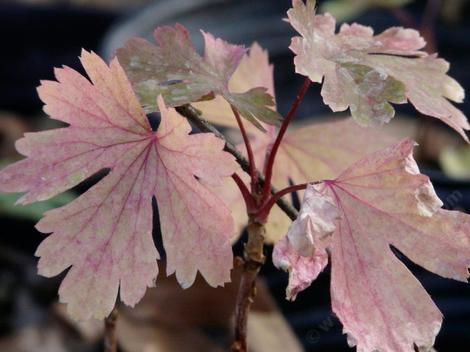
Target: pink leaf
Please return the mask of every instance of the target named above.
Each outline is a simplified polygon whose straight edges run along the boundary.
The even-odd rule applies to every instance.
[[[300,254],[307,257],[313,254],[315,250],[322,246],[318,244],[323,241],[328,241],[335,230],[336,226],[336,221],[339,217],[338,212],[334,204],[333,200],[324,195],[322,195],[317,191],[316,186],[309,184],[306,190],[300,211],[297,219],[292,224],[287,235],[295,250]]]
[[[334,199],[341,218],[336,225],[336,229],[327,248],[331,254],[332,267],[331,292],[333,309],[344,325],[344,330],[350,337],[349,342],[361,351],[414,352],[413,345],[431,347],[442,323],[442,315],[422,286],[399,259],[392,252],[390,246],[394,246],[414,262],[428,270],[447,278],[466,281],[470,264],[470,216],[459,212],[440,209],[442,203],[437,197],[428,178],[420,173],[412,155],[413,141],[405,140],[387,149],[370,155],[355,163],[334,180],[326,181],[316,187],[327,200]],[[312,274],[302,273],[304,277],[315,278],[318,273],[314,270]],[[311,257],[319,265],[323,266],[323,262]],[[293,260],[291,272],[297,270]]]
[[[157,28],[155,32],[156,46],[141,38],[135,38],[128,41],[125,46],[117,51],[117,56],[122,64],[135,88],[142,103],[148,111],[154,111],[158,109],[155,103],[157,95],[162,95],[167,105],[176,107],[196,101],[210,99],[215,94],[222,96],[225,100],[236,107],[243,116],[259,128],[263,129],[262,125],[258,120],[271,124],[278,124],[282,117],[273,109],[274,100],[263,87],[239,92],[230,92],[228,85],[229,81],[245,53],[243,46],[233,45],[202,31],[205,43],[205,52],[203,57],[198,54],[192,44],[187,30],[181,24],[174,27],[166,26]]]
[[[307,288],[310,284],[320,273],[328,263],[328,257],[326,249],[336,228],[336,223],[339,213],[332,199],[319,193],[314,185],[309,185],[305,193],[302,205],[298,218],[292,223],[286,236],[276,244],[273,254],[273,262],[277,267],[289,272],[289,284],[286,292],[288,299],[295,299],[297,293]]]
[[[48,277],[54,276],[71,267],[59,290],[61,301],[67,303],[70,312],[76,319],[103,318],[112,310],[119,290],[122,302],[132,306],[140,300],[148,286],[153,286],[158,272],[157,260],[159,256],[152,240],[152,197],[157,197],[163,242],[167,256],[167,274],[175,273],[182,287],[192,285],[198,270],[211,286],[217,286],[229,281],[232,258],[230,239],[234,227],[229,209],[207,186],[220,184],[238,168],[232,155],[222,151],[224,143],[211,134],[188,135],[191,129],[187,121],[170,108],[165,107],[162,98],[157,98],[162,117],[158,130],[153,132],[124,72],[116,59],[109,67],[95,54],[83,51],[81,61],[92,82],[69,68],[56,69],[57,81],[43,81],[37,92],[45,103],[44,109],[51,117],[69,123],[70,127],[48,131],[28,134],[17,143],[18,150],[27,158],[0,171],[0,190],[6,192],[27,192],[19,202],[24,204],[49,198],[76,185],[101,170],[110,169],[109,174],[79,198],[63,207],[47,212],[36,228],[44,233],[52,233],[39,247],[36,254],[40,257],[39,273]]]
[[[295,60],[296,72],[309,77],[314,82],[323,83],[322,94],[324,101],[334,111],[342,111],[349,108],[354,118],[360,123],[365,125],[374,122],[382,123],[387,122],[394,116],[395,111],[390,103],[402,104],[409,100],[420,113],[438,118],[456,130],[468,141],[465,131],[470,128],[467,120],[463,113],[452,105],[447,99],[457,102],[463,102],[464,90],[457,82],[446,74],[450,65],[444,60],[419,50],[426,44],[416,30],[394,27],[374,36],[372,28],[356,24],[342,24],[339,33],[335,33],[335,19],[330,15],[315,15],[315,0],[307,0],[306,4],[301,0],[294,0],[292,9],[288,11],[289,22],[302,36],[292,38],[291,49],[296,55]]]

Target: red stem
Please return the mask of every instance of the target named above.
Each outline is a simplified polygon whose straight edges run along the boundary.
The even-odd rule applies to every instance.
[[[292,193],[301,190],[306,189],[307,185],[310,184],[315,184],[321,182],[321,181],[317,182],[312,182],[300,184],[288,187],[281,190],[272,195],[263,205],[264,206],[260,207],[257,213],[257,218],[263,219],[264,218],[269,214],[271,209],[278,200],[284,196],[290,193]]]
[[[247,210],[249,213],[254,209],[255,205],[255,203],[253,197],[251,193],[246,186],[244,182],[240,177],[238,174],[234,173],[232,176],[233,181],[234,180],[238,187],[242,195],[246,205]]]
[[[247,134],[242,120],[236,108],[231,104],[231,108],[234,115],[238,124],[240,131],[242,135],[247,152],[249,164],[249,168],[251,181],[251,185],[252,193],[256,189],[257,183],[257,178],[255,161],[253,152],[249,138]]]
[[[264,171],[265,175],[265,182],[263,188],[263,199],[265,199],[269,196],[270,192],[271,183],[274,161],[281,142],[287,130],[288,126],[292,120],[311,83],[310,79],[306,78],[303,83],[291,107],[283,121],[276,138],[271,148],[270,147],[269,155],[266,162]]]

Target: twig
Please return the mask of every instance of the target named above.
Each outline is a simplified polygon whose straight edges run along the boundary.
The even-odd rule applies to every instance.
[[[202,132],[210,132],[225,142],[225,146],[224,150],[233,155],[243,170],[249,173],[250,169],[249,162],[231,142],[227,141],[223,134],[208,122],[201,117],[201,112],[190,105],[185,105],[175,108],[179,113],[191,122]],[[291,220],[295,220],[297,218],[298,214],[297,210],[283,199],[278,199],[276,203],[286,214]],[[258,180],[258,184],[262,187],[266,181],[259,171],[256,171]],[[274,194],[278,191],[273,187],[271,187],[271,193]]]
[[[265,233],[265,229],[264,225],[250,221],[248,228],[248,241],[245,245],[244,252],[244,259],[243,270],[235,307],[235,338],[231,348],[231,352],[247,352],[247,326],[248,316],[251,306],[254,301],[256,294],[256,278],[261,268],[265,261],[265,257],[263,252]]]
[[[117,352],[117,343],[116,324],[118,316],[118,311],[116,306],[107,318],[106,318],[104,323],[105,327],[104,338],[104,352]]]

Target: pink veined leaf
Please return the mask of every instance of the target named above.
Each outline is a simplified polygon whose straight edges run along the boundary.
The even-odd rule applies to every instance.
[[[428,270],[444,277],[467,282],[470,263],[470,216],[460,212],[441,209],[442,203],[436,195],[428,177],[421,174],[412,156],[413,141],[405,140],[395,145],[370,155],[355,163],[335,179],[324,182],[310,189],[311,196],[325,197],[325,202],[333,199],[340,215],[335,232],[322,242],[316,241],[314,255],[304,256],[291,245],[289,254],[285,254],[286,239],[282,241],[282,246],[275,249],[274,259],[278,266],[291,269],[290,291],[296,293],[309,285],[318,275],[318,267],[325,267],[324,259],[314,257],[325,248],[329,251],[332,265],[331,278],[331,293],[333,310],[340,319],[349,338],[350,345],[357,345],[357,351],[414,352],[413,344],[425,348],[431,347],[442,323],[442,315],[425,290],[403,263],[394,255],[390,247],[394,246],[415,263]],[[326,217],[318,210],[310,215],[324,217],[324,221],[330,221],[332,215]],[[299,231],[290,236],[306,236]]]
[[[279,189],[289,186],[291,180],[295,184],[335,177],[348,165],[369,153],[382,149],[397,141],[375,128],[362,128],[348,119],[340,121],[316,123],[311,123],[301,126],[293,125],[284,138],[276,157],[273,174],[273,185]],[[257,86],[264,86],[274,97],[273,68],[269,62],[268,53],[255,43],[241,61],[229,82],[230,89],[235,92],[247,90]],[[205,119],[212,123],[235,129],[238,127],[228,103],[218,96],[214,100],[195,103],[194,106],[201,110]],[[248,219],[243,199],[238,189],[232,180],[227,180],[223,186],[217,188],[217,192],[229,204],[233,214],[236,226],[236,239],[247,223]],[[274,140],[276,133],[276,127],[264,124],[267,133],[263,133],[252,125],[245,125],[254,151],[257,167],[263,168],[266,151]],[[291,220],[275,205],[271,212],[266,227],[266,242],[271,243],[277,242],[288,230]],[[240,176],[248,183],[250,178],[243,172]],[[245,153],[244,143],[237,146]]]
[[[200,56],[194,48],[187,30],[180,24],[173,27],[165,26],[157,28],[155,32],[156,45],[141,38],[130,39],[123,48],[117,50],[117,56],[127,73],[142,103],[147,111],[154,111],[158,108],[155,103],[157,95],[162,95],[166,104],[174,107],[201,100],[212,99],[214,94],[222,96],[225,100],[237,108],[241,115],[263,131],[263,126],[259,121],[269,124],[278,124],[282,117],[273,109],[274,102],[272,97],[265,88],[259,86],[240,92],[230,92],[228,82],[246,51],[242,46],[233,45],[202,31],[205,43],[205,51],[204,56]]]
[[[426,43],[416,30],[392,27],[377,35],[368,27],[357,24],[343,24],[336,35],[335,30],[335,19],[330,15],[315,15],[315,0],[309,0],[305,3],[301,0],[293,0],[293,7],[288,12],[289,21],[301,36],[293,38],[290,48],[296,55],[294,60],[297,73],[307,76],[314,82],[323,83],[321,94],[325,103],[334,111],[342,111],[349,108],[353,117],[361,124],[380,123],[388,122],[395,114],[391,103],[402,104],[409,100],[420,113],[440,119],[460,133],[464,139],[468,141],[465,131],[470,127],[465,115],[448,101],[462,102],[464,98],[464,90],[457,82],[446,74],[449,68],[448,62],[434,55],[429,55],[421,50]]]
[[[81,61],[92,82],[68,67],[55,70],[57,81],[43,81],[37,91],[45,104],[44,110],[53,118],[68,123],[70,127],[35,133],[30,133],[17,142],[17,149],[27,158],[0,171],[0,190],[6,192],[27,192],[18,202],[24,204],[46,199],[71,188],[101,170],[110,169],[109,174],[81,196],[65,206],[48,212],[37,225],[39,231],[52,234],[42,242],[36,253],[39,258],[39,273],[47,277],[54,276],[71,267],[59,289],[60,301],[68,304],[68,310],[75,319],[103,318],[109,314],[115,303],[118,292],[122,301],[128,305],[134,306],[145,293],[147,287],[154,286],[158,271],[157,260],[159,256],[152,240],[152,197],[156,197],[159,208],[162,237],[167,259],[167,274],[176,273],[176,278],[183,287],[191,286],[198,270],[210,285],[217,286],[229,281],[232,262],[230,239],[233,232],[233,223],[229,209],[209,187],[220,184],[238,168],[234,158],[223,150],[223,141],[210,134],[188,135],[192,128],[174,109],[165,107],[162,97],[157,97],[162,120],[157,131],[153,132],[122,68],[115,58],[108,67],[96,54],[83,51]]]

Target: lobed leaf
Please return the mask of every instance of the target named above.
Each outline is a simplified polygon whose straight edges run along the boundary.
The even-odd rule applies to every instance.
[[[76,319],[104,318],[112,311],[119,290],[121,300],[128,305],[134,306],[143,296],[147,287],[154,286],[158,271],[157,260],[159,256],[152,239],[152,198],[156,197],[159,208],[162,237],[167,259],[167,274],[176,273],[176,278],[183,287],[191,286],[198,270],[210,285],[217,286],[229,281],[232,264],[230,237],[233,231],[233,223],[229,209],[208,186],[220,184],[238,168],[234,158],[223,150],[223,141],[210,134],[189,135],[191,128],[187,121],[172,109],[165,106],[160,95],[157,103],[162,116],[157,132],[153,132],[125,74],[118,61],[114,59],[109,67],[95,54],[83,51],[81,61],[91,81],[68,67],[55,70],[57,81],[43,81],[37,91],[45,104],[44,109],[51,117],[68,123],[70,127],[28,134],[16,144],[18,149],[27,158],[0,171],[0,190],[4,192],[27,192],[18,202],[24,204],[50,198],[76,185],[101,170],[108,169],[110,173],[77,199],[60,208],[46,212],[45,217],[36,225],[39,231],[52,234],[43,241],[37,250],[39,273],[48,277],[55,276],[70,267],[59,289],[60,300],[68,304],[68,311]]]
[[[324,197],[324,203],[334,200],[336,207],[328,216],[314,208],[309,215],[321,217],[324,222],[330,222],[336,211],[340,214],[334,233],[326,239],[314,235],[312,246],[315,250],[313,255],[304,256],[299,250],[289,256],[284,255],[285,250],[282,246],[274,250],[276,265],[292,270],[288,293],[303,290],[318,274],[317,268],[325,266],[324,260],[315,258],[315,254],[325,248],[329,251],[332,264],[331,279],[332,308],[343,324],[344,330],[349,336],[349,345],[356,345],[359,351],[412,352],[415,345],[424,349],[432,346],[442,323],[442,315],[422,286],[400,260],[395,256],[390,247],[394,246],[415,263],[430,271],[445,277],[466,282],[470,263],[470,216],[459,212],[440,209],[442,203],[437,197],[427,176],[421,174],[412,156],[413,141],[405,140],[395,145],[370,155],[353,164],[333,180],[329,180],[308,189],[305,197]],[[309,233],[297,231],[288,235],[303,238]],[[314,269],[304,266],[305,260]],[[296,278],[303,277],[301,282]]]
[[[424,47],[425,41],[416,30],[393,27],[375,36],[372,29],[358,24],[343,24],[335,34],[335,20],[330,14],[322,15],[315,15],[315,0],[309,0],[305,3],[301,0],[293,0],[293,7],[288,12],[289,21],[301,36],[293,37],[290,48],[296,55],[294,61],[297,73],[307,76],[314,82],[323,83],[321,94],[325,103],[334,111],[343,111],[349,108],[353,117],[362,125],[387,122],[393,117],[395,112],[391,104],[402,104],[409,100],[420,113],[440,119],[461,134],[464,139],[468,141],[465,131],[470,128],[467,120],[463,113],[452,105],[449,101],[462,102],[464,97],[464,90],[456,81],[447,75],[449,64],[444,60],[420,50]]]
[[[241,115],[253,123],[259,128],[263,128],[257,120],[270,124],[278,124],[282,117],[273,109],[274,103],[271,96],[262,88],[253,89],[246,91],[232,93],[229,89],[228,82],[246,51],[242,46],[233,45],[202,31],[205,43],[205,52],[203,57],[197,53],[192,43],[187,30],[181,24],[173,27],[167,26],[157,28],[155,32],[156,46],[141,38],[134,38],[128,41],[123,48],[117,50],[117,56],[127,73],[142,103],[147,111],[156,111],[158,107],[155,102],[158,95],[162,95],[166,104],[174,107],[197,101],[213,98],[213,94],[221,96],[240,111]]]

